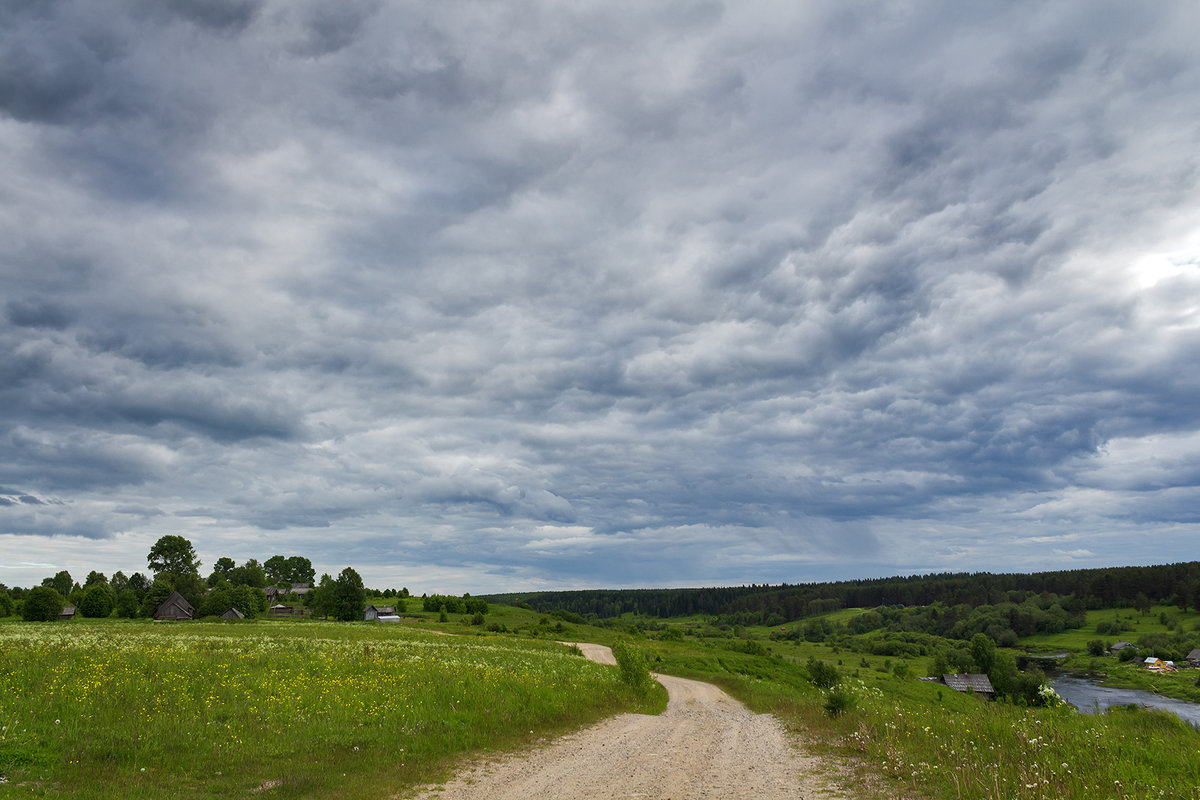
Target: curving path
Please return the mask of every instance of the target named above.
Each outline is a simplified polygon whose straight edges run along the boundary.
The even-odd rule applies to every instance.
[[[707,683],[664,675],[655,676],[669,691],[667,711],[657,716],[624,714],[556,740],[532,752],[503,756],[499,760],[466,768],[443,787],[430,787],[417,796],[422,800],[552,800],[631,798],[643,800],[690,800],[697,797],[725,800],[770,800],[844,797],[824,784],[821,762],[801,755],[788,741],[783,728],[773,716],[754,714],[717,687]],[[610,649],[597,644],[578,644],[584,655],[598,662],[616,664]]]

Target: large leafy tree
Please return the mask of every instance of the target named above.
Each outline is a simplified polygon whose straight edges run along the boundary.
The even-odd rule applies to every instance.
[[[265,561],[263,565],[269,582],[273,585],[285,584],[310,583],[314,582],[315,572],[309,559],[301,556],[295,556],[285,557],[281,555],[275,555]]]
[[[94,583],[84,591],[79,604],[79,610],[85,617],[94,618],[104,618],[110,616],[114,608],[116,598],[112,589],[107,583]]]
[[[214,587],[223,582],[233,583],[232,576],[236,568],[236,564],[232,558],[226,557],[220,557],[215,561],[213,570],[207,579],[207,583],[210,587]]]
[[[277,554],[267,559],[262,565],[266,574],[267,580],[273,585],[289,580],[286,575],[287,569],[287,562],[285,557]]]
[[[22,607],[22,615],[25,620],[34,621],[53,621],[59,619],[64,605],[64,598],[55,588],[48,586],[39,586],[31,589],[25,595]]]
[[[339,575],[333,584],[331,612],[334,617],[341,621],[352,621],[361,619],[364,611],[365,603],[365,590],[363,582],[358,573],[348,566]]]
[[[234,585],[244,585],[259,588],[265,587],[267,583],[267,575],[262,565],[255,559],[250,559],[232,571],[229,578],[230,583]]]
[[[184,576],[197,574],[200,563],[189,539],[175,535],[165,535],[158,540],[148,553],[147,560],[149,568],[157,578],[164,575]]]
[[[73,586],[73,582],[69,572],[65,570],[57,572],[52,578],[47,578],[42,581],[42,586],[52,588],[58,592],[60,596],[65,597],[72,591]]]

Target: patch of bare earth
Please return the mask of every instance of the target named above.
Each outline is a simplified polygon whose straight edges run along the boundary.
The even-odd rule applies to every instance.
[[[624,714],[577,733],[564,736],[532,752],[513,755],[463,768],[445,787],[428,787],[416,796],[422,800],[553,800],[629,798],[648,800],[691,800],[695,798],[773,800],[804,798],[831,798],[847,796],[828,784],[829,766],[800,752],[787,736],[780,723],[773,716],[754,714],[714,685],[670,676],[655,676],[668,690],[669,703],[665,713],[655,716]],[[602,663],[615,663],[610,649],[597,645],[579,644],[585,656]]]

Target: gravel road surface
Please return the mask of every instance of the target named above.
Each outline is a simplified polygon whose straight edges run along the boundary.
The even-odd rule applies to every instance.
[[[846,797],[825,783],[828,773],[818,760],[802,755],[788,739],[780,723],[770,715],[756,715],[714,685],[665,675],[656,677],[669,691],[667,711],[657,716],[625,714],[561,738],[531,752],[510,755],[464,768],[444,787],[429,787],[417,796],[421,800],[605,800],[625,797],[646,800],[691,800],[702,798],[717,800],[789,800]],[[585,656],[603,663],[616,663],[609,648],[597,645],[578,644]]]

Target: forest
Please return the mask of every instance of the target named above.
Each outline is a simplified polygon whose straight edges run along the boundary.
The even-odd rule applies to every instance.
[[[660,618],[700,615],[716,616],[732,624],[777,624],[845,608],[908,607],[933,605],[977,607],[986,605],[1021,604],[1033,596],[1055,596],[1063,608],[1074,607],[1077,611],[1104,608],[1133,608],[1140,604],[1171,603],[1187,611],[1200,595],[1200,562],[1194,561],[1156,566],[1134,566],[1031,573],[947,573],[821,583],[768,585],[715,588],[584,590],[491,595],[486,598],[495,602],[524,603],[539,611],[564,611],[584,617],[607,619],[629,613]]]

